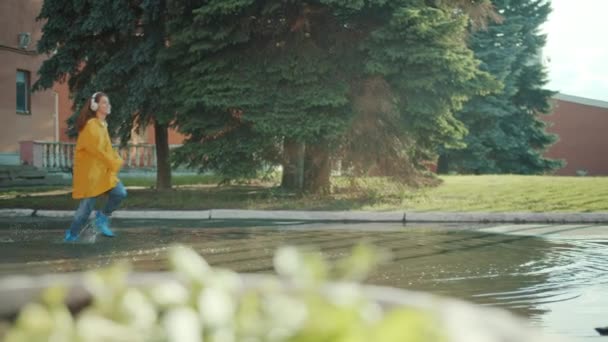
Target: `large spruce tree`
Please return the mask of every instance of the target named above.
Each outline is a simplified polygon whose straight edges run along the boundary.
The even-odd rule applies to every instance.
[[[502,23],[490,23],[486,30],[477,30],[471,34],[470,43],[476,57],[482,61],[481,68],[490,73],[504,84],[502,92],[481,96],[475,96],[456,116],[464,123],[470,133],[465,137],[466,149],[445,149],[440,158],[439,171],[477,174],[498,173],[537,174],[551,171],[561,166],[561,161],[547,159],[543,155],[544,151],[556,141],[556,137],[545,131],[546,125],[538,116],[551,112],[550,99],[555,93],[544,88],[547,82],[547,76],[539,57],[545,42],[545,36],[541,34],[540,27],[547,19],[550,9],[549,1],[542,0],[493,0],[494,5],[503,18]]]
[[[253,0],[181,1],[171,1],[169,26],[170,46],[166,58],[171,61],[174,97],[180,130],[189,136],[184,145],[177,153],[178,161],[204,169],[214,170],[229,178],[248,177],[268,164],[281,163],[284,170],[283,185],[313,192],[326,192],[329,188],[330,160],[332,156],[348,161],[351,167],[364,168],[389,162],[394,173],[403,174],[416,169],[433,157],[438,145],[458,146],[466,132],[465,126],[452,115],[469,97],[486,93],[497,88],[497,83],[488,74],[478,70],[478,62],[466,45],[467,10],[488,7],[488,1],[394,0],[390,1],[332,0],[311,1]]]

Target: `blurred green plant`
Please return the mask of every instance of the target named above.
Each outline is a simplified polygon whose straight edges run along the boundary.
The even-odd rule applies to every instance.
[[[119,341],[129,342],[146,341],[190,342],[271,341],[311,342],[316,341],[364,342],[416,342],[445,340],[438,329],[435,317],[430,313],[409,308],[386,310],[366,295],[360,282],[374,268],[389,257],[388,253],[363,244],[354,249],[351,254],[331,264],[326,261],[318,251],[284,247],[275,252],[274,263],[278,277],[267,277],[259,285],[245,287],[241,276],[231,271],[213,268],[194,250],[178,246],[171,248],[168,257],[175,279],[145,287],[130,287],[126,280],[131,268],[128,263],[119,263],[109,268],[87,273],[85,277],[85,286],[92,296],[92,304],[73,316],[65,305],[67,289],[59,287],[48,288],[43,294],[39,302],[26,304],[5,337],[5,342],[70,341],[76,342]]]

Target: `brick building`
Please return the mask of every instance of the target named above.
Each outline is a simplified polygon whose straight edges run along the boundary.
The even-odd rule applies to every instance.
[[[0,90],[0,118],[3,122],[0,126],[0,165],[30,163],[36,153],[34,149],[40,149],[39,157],[50,163],[54,154],[65,151],[61,143],[72,143],[66,134],[67,128],[66,121],[72,113],[72,104],[67,84],[55,84],[51,89],[35,92],[30,91],[37,78],[37,72],[47,56],[39,55],[36,51],[37,42],[42,35],[43,22],[37,22],[36,18],[42,8],[43,0],[2,0],[0,4]],[[132,142],[138,144],[154,144],[154,130],[151,126],[140,132],[134,132]],[[176,145],[183,143],[183,136],[174,131],[169,131],[169,144]],[[26,150],[25,161],[23,157],[24,145]]]
[[[59,95],[55,89],[32,93],[29,87],[35,82],[37,71],[45,58],[35,52],[37,40],[41,37],[41,31],[42,23],[34,21],[40,10],[43,0],[2,0],[0,4],[0,85],[0,119],[2,123],[0,127],[0,164],[5,163],[11,164],[19,161],[18,151],[20,141],[27,140],[45,140],[52,141],[59,140],[60,124],[58,112]]]
[[[566,163],[565,167],[556,171],[556,175],[571,176],[579,175],[598,176],[608,176],[608,102],[568,95],[558,94],[554,99],[554,109],[551,115],[543,116],[543,120],[549,123],[548,131],[559,135],[559,141],[548,150],[545,155],[550,158],[564,159]]]

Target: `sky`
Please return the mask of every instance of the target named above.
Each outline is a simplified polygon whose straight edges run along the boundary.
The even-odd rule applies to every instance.
[[[566,94],[600,100],[608,102],[608,0],[551,0],[553,10],[543,28],[544,32],[548,35],[544,53],[544,58],[548,68],[550,81],[547,88]]]

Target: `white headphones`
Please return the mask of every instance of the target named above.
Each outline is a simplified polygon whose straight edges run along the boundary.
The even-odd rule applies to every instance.
[[[90,109],[94,112],[98,111],[99,105],[96,101],[95,98],[98,93],[99,92],[95,92],[92,96],[91,98]]]

